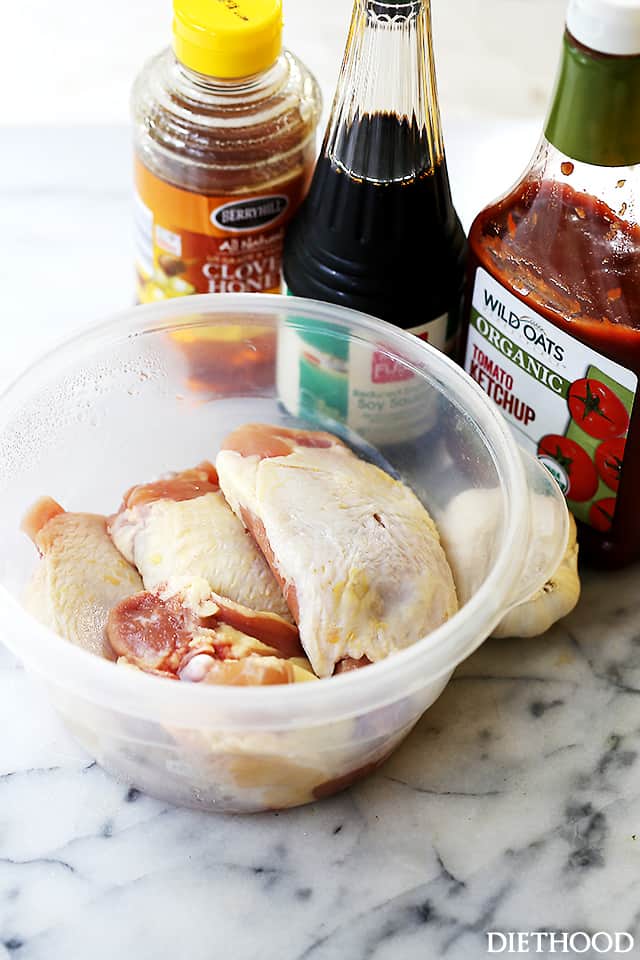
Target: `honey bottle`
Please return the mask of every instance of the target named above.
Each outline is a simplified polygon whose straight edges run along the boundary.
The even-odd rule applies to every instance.
[[[303,199],[311,177],[315,155],[315,134],[321,108],[320,88],[307,68],[290,52],[282,48],[282,0],[174,0],[174,44],[146,63],[134,86],[132,102],[134,125],[137,300],[144,303],[196,293],[281,292],[281,254],[286,226]]]

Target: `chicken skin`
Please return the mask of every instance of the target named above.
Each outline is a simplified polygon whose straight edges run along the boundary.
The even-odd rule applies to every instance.
[[[124,599],[142,590],[142,582],[138,574],[114,546],[107,532],[106,517],[80,513],[67,513],[52,498],[41,498],[27,514],[22,525],[42,555],[26,592],[25,605],[35,618],[72,643],[100,656],[112,656],[106,638],[106,625],[111,610]]]
[[[328,678],[345,659],[351,667],[381,660],[393,652],[406,648],[453,616],[458,608],[454,581],[434,522],[410,488],[358,457],[336,437],[324,432],[298,431],[258,424],[240,428],[227,438],[216,462],[220,485],[228,503],[254,537],[281,586],[299,630],[302,645],[317,676]]]
[[[120,511],[109,520],[108,528],[115,545],[124,557],[138,569],[147,591],[167,595],[180,593],[194,606],[211,591],[253,610],[266,611],[289,618],[289,613],[281,591],[264,558],[240,522],[230,509],[219,487],[217,475],[211,464],[205,463],[195,469],[176,474],[167,479],[134,487],[126,493]]]
[[[453,616],[458,608],[454,580],[435,525],[423,505],[406,485],[361,459],[334,434],[257,425],[244,426],[227,437],[215,467],[208,463],[128,490],[118,513],[111,517],[66,513],[56,502],[45,497],[25,517],[24,527],[43,555],[26,598],[28,607],[42,621],[75,644],[134,669],[186,682],[239,685],[287,684],[357,670],[408,647]]]
[[[69,641],[93,653],[152,674],[190,682],[241,686],[296,683],[315,679],[299,642],[298,630],[292,622],[268,611],[256,611],[202,588],[196,601],[193,591],[164,596],[143,591],[141,578],[115,547],[107,531],[106,517],[67,513],[53,500],[45,497],[34,505],[23,520],[23,528],[37,546],[42,558],[31,581],[25,602],[32,615]]]

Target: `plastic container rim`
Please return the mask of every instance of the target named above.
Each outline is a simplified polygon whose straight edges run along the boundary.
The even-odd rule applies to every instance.
[[[528,485],[518,449],[507,424],[483,391],[462,368],[430,345],[388,323],[354,310],[304,298],[255,294],[201,294],[132,308],[85,326],[42,354],[0,392],[0,434],[6,427],[21,400],[38,393],[39,371],[55,373],[61,361],[76,360],[85,348],[95,353],[99,346],[178,327],[179,318],[206,312],[207,316],[193,323],[194,327],[210,324],[215,314],[233,314],[233,322],[258,323],[256,315],[267,313],[274,322],[284,313],[329,322],[352,334],[362,332],[384,337],[384,348],[393,351],[426,377],[447,381],[456,391],[448,399],[463,410],[481,432],[491,452],[506,499],[506,532],[496,563],[480,589],[453,618],[405,650],[368,668],[313,683],[240,688],[183,684],[131,670],[117,669],[115,665],[67,642],[31,617],[4,585],[0,584],[0,617],[7,645],[32,671],[91,702],[139,717],[166,722],[168,713],[183,724],[207,723],[207,713],[222,711],[229,725],[284,727],[304,721],[312,724],[347,718],[399,700],[440,680],[483,643],[507,610],[524,563],[523,545],[529,533]]]

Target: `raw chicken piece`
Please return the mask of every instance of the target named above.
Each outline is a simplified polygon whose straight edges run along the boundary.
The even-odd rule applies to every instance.
[[[197,615],[176,597],[165,600],[154,594],[142,592],[125,600],[111,611],[107,627],[107,634],[111,647],[119,658],[119,662],[153,674],[186,681],[230,685],[260,685],[299,682],[315,679],[308,663],[301,657],[284,659],[278,646],[270,643],[273,636],[273,614],[262,615],[266,635],[261,637],[260,615],[254,613],[250,628],[259,636],[251,636],[222,621],[224,610],[219,607],[215,615],[204,618]],[[295,629],[283,621],[284,626],[291,630]],[[294,653],[301,653],[298,646]]]
[[[106,530],[106,518],[101,516],[66,512],[52,498],[43,498],[34,505],[23,521],[23,529],[31,537],[42,556],[25,595],[25,606],[39,621],[72,643],[101,656],[110,656],[105,637],[105,629],[110,610],[125,598],[141,590],[142,583],[137,573],[115,548]]]
[[[184,595],[178,595],[178,599],[204,621],[213,619],[233,628],[246,636],[256,639],[276,649],[280,656],[290,658],[305,656],[301,646],[297,627],[289,620],[267,611],[254,611],[210,591],[207,596],[201,596],[196,604],[192,591],[186,603]],[[169,599],[165,594],[162,599]]]
[[[308,664],[306,669],[290,661],[264,655],[252,655],[239,660],[218,660],[206,655],[200,655],[188,663],[180,672],[180,679],[184,681],[209,684],[239,686],[257,686],[306,682],[317,679],[312,673]]]
[[[415,642],[451,617],[458,610],[454,581],[433,521],[411,490],[376,467],[359,459],[337,438],[328,433],[293,431],[266,425],[248,425],[229,435],[216,461],[221,487],[231,507],[252,533],[278,579],[300,631],[301,642],[316,674],[330,677],[339,661],[378,660]]]
[[[109,531],[116,546],[127,560],[138,568],[146,590],[154,593],[162,591],[163,595],[193,592],[196,597],[211,590],[249,608],[271,612],[289,618],[288,610],[280,589],[263,557],[227,504],[219,488],[215,468],[206,463],[197,468],[154,483],[137,486],[128,491],[119,512],[109,520]]]
[[[354,660],[353,658],[347,657],[338,662],[334,671],[334,675],[338,675],[356,670],[361,669],[371,663],[366,656],[358,660]]]

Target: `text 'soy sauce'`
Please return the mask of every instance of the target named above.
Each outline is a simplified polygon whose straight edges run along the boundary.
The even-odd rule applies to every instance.
[[[535,159],[513,191],[480,213],[470,231],[465,367],[504,412],[522,446],[545,463],[562,487],[579,524],[582,552],[593,562],[605,566],[622,566],[640,556],[640,414],[636,400],[640,370],[640,231],[637,206],[640,196],[640,4],[621,6],[611,1],[572,0],[558,85],[546,129]]]

